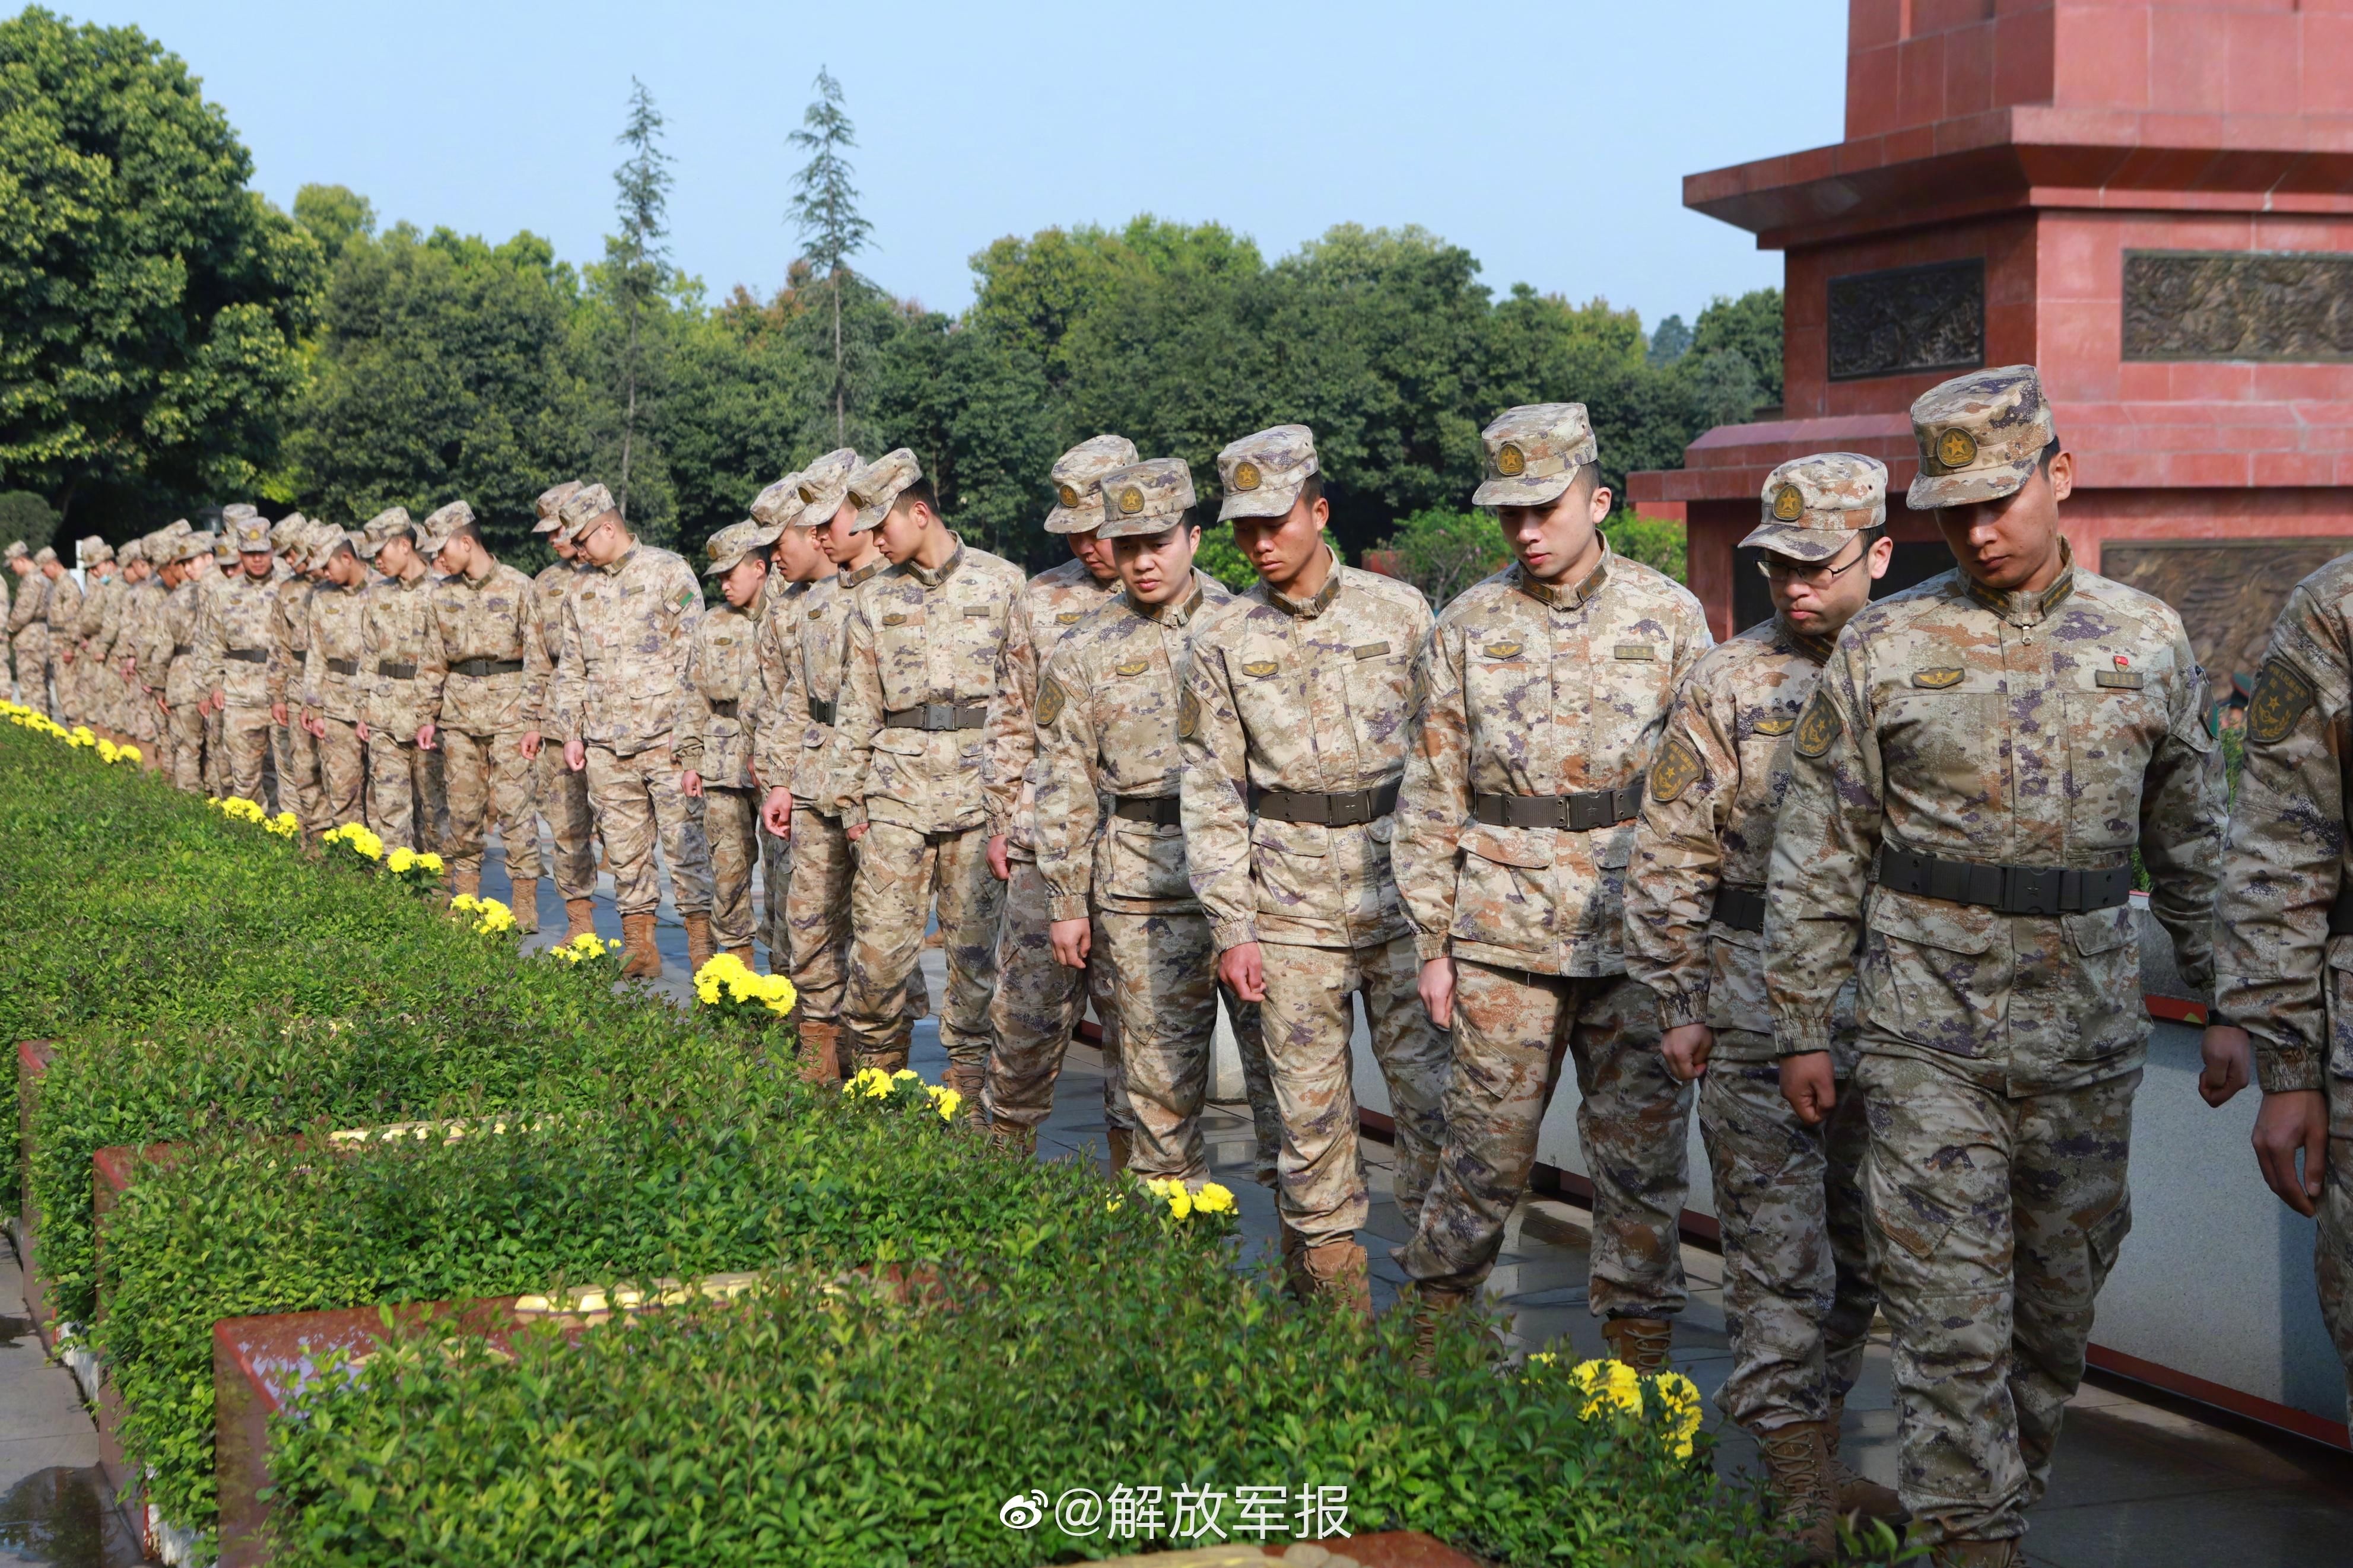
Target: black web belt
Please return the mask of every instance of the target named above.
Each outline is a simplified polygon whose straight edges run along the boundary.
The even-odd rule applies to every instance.
[[[1985,864],[1947,859],[1889,847],[1882,847],[1878,885],[1902,892],[1992,909],[2002,914],[2050,916],[2109,909],[2127,903],[2134,876],[2129,864],[2097,870]]]
[[[358,661],[353,659],[330,658],[324,661],[326,668],[332,673],[347,678],[355,677],[358,672]]]
[[[731,719],[737,718],[740,700],[710,700],[707,704],[715,716]]]
[[[476,679],[482,679],[498,675],[519,673],[524,668],[524,661],[521,659],[493,659],[485,658],[459,661],[449,666],[451,673]]]
[[[934,732],[979,729],[985,725],[987,710],[987,702],[928,703],[920,707],[885,711],[882,721],[886,727],[916,730]]]
[[[1139,796],[1114,797],[1113,815],[1124,820],[1166,826],[1177,825],[1180,820],[1180,799],[1176,796],[1143,797]]]
[[[2340,890],[2329,911],[2328,929],[2331,935],[2353,934],[2353,880],[2341,885]]]
[[[195,651],[194,645],[174,645],[170,658],[174,659],[190,656]]]
[[[1397,781],[1369,789],[1339,793],[1271,791],[1252,793],[1252,810],[1256,816],[1281,821],[1336,826],[1366,824],[1394,812],[1399,792]]]
[[[828,726],[835,725],[837,707],[834,701],[812,699],[808,702],[810,716],[814,721]]]
[[[415,679],[418,668],[414,662],[406,663],[388,661],[379,661],[376,667],[376,672],[380,677],[403,680]]]
[[[1762,931],[1767,903],[1765,889],[1761,887],[1732,884],[1719,885],[1712,915],[1715,921],[1736,930],[1746,931]]]
[[[1638,816],[1646,778],[1640,774],[1627,785],[1615,789],[1559,795],[1523,795],[1491,794],[1473,795],[1472,818],[1489,826],[1590,831],[1627,821]]]
[[[269,655],[264,649],[229,648],[225,650],[225,657],[229,659],[248,663],[264,664],[268,662]]]

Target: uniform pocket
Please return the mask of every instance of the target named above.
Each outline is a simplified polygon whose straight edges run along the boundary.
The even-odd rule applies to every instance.
[[[2139,945],[2129,904],[2107,910],[2080,912],[2061,917],[2069,946],[2074,957],[2075,978],[2069,1013],[2074,1024],[2069,1055],[2079,1058],[2098,1058],[2134,1047],[2143,1037]]]
[[[1736,1029],[1770,1036],[1773,1026],[1764,984],[1763,933],[1711,922],[1708,931],[1710,969],[1707,1023],[1714,1030]]]
[[[1253,824],[1251,864],[1259,888],[1259,908],[1270,915],[1336,921],[1341,916],[1340,894],[1326,866],[1331,830],[1321,825],[1294,823],[1260,816]]]
[[[1451,935],[1457,939],[1488,945],[1536,951],[1550,947],[1556,937],[1550,888],[1554,859],[1549,843],[1540,842],[1535,830],[1475,824],[1465,830],[1459,842],[1461,858]]]
[[[2332,937],[2327,944],[2327,984],[2324,992],[2327,1034],[2327,1071],[2337,1078],[2353,1079],[2353,935]],[[2353,1096],[2333,1096],[2353,1105]]]
[[[1989,910],[1905,894],[1881,886],[1873,895],[1861,971],[1860,1006],[1862,1018],[1913,1044],[1962,1057],[1978,1057],[2000,1022],[2007,966],[2004,957],[1992,954],[1998,916]]]
[[[1111,897],[1167,902],[1193,900],[1194,894],[1187,877],[1184,837],[1178,825],[1162,826],[1114,818],[1104,840],[1103,861],[1099,875],[1104,894]]]

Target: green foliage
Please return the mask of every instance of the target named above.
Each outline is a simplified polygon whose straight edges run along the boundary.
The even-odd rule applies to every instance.
[[[0,491],[0,547],[20,539],[32,552],[52,542],[60,518],[41,496],[26,490]]]
[[[1236,544],[1231,522],[1219,522],[1204,527],[1194,565],[1236,593],[1241,592],[1255,584],[1259,578],[1255,568]]]
[[[1680,583],[1686,580],[1686,527],[1682,521],[1641,517],[1630,510],[1619,510],[1604,526],[1604,533],[1614,552],[1651,566]]]
[[[308,183],[298,189],[293,205],[293,218],[317,240],[331,268],[353,239],[372,237],[376,234],[377,219],[373,203],[344,186]]]
[[[1441,610],[1455,595],[1510,563],[1511,555],[1493,516],[1488,512],[1432,508],[1406,518],[1399,531],[1384,541],[1380,548],[1391,555],[1401,576],[1421,591],[1433,611]]]
[[[184,62],[132,27],[77,26],[37,5],[0,23],[0,468],[70,513],[76,495],[121,490],[163,506],[249,488],[272,458],[302,370],[296,344],[312,321],[323,262],[316,241],[248,187],[252,163],[220,108],[205,100]]]
[[[1725,352],[1739,353],[1751,371],[1765,404],[1778,405],[1783,397],[1783,297],[1778,288],[1748,291],[1736,300],[1719,295],[1700,315],[1692,331],[1690,352],[1700,356]]]

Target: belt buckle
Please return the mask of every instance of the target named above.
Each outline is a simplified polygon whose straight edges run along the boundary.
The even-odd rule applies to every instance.
[[[2062,868],[2013,866],[2005,868],[2004,900],[2011,912],[2046,916],[2060,914]]]
[[[1559,798],[1556,806],[1562,826],[1569,831],[1582,832],[1591,830],[1597,824],[1590,820],[1590,808],[1585,796],[1573,794]]]
[[[954,720],[953,704],[933,702],[924,704],[923,727],[927,731],[941,731],[952,727]]]

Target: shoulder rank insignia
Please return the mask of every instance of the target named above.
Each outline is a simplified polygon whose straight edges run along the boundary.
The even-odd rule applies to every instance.
[[[1524,644],[1517,640],[1507,639],[1485,645],[1482,651],[1487,658],[1496,659],[1510,659],[1518,657],[1523,651]]]
[[[1776,737],[1788,734],[1797,724],[1796,715],[1779,714],[1758,718],[1752,725],[1752,731],[1756,734],[1771,737]]]
[[[1651,768],[1649,774],[1651,798],[1663,803],[1674,801],[1694,783],[1704,775],[1704,766],[1695,749],[1680,733],[1669,737]]]
[[[1196,692],[1188,681],[1182,689],[1179,700],[1177,732],[1180,739],[1190,739],[1199,732],[1201,719],[1201,704]]]
[[[1073,610],[1059,613],[1056,616],[1057,623],[1063,626],[1072,626],[1082,618],[1083,612]]]
[[[1050,725],[1056,721],[1063,710],[1066,703],[1066,693],[1057,679],[1050,672],[1042,677],[1039,689],[1034,722],[1040,727]]]
[[[2316,699],[2316,689],[2306,676],[2284,658],[2274,657],[2263,666],[2248,707],[2247,731],[2250,740],[2260,744],[2274,744],[2286,738]]]
[[[1243,673],[1254,678],[1264,678],[1273,675],[1279,667],[1275,660],[1258,660],[1245,663],[1240,667]]]
[[[1799,755],[1811,760],[1824,755],[1841,732],[1842,727],[1839,715],[1824,693],[1818,690],[1809,702],[1796,728],[1795,746]]]
[[[1115,672],[1119,677],[1129,678],[1142,675],[1150,668],[1150,660],[1144,658],[1137,658],[1120,663],[1115,668]]]
[[[1912,674],[1911,684],[1917,688],[1939,690],[1948,689],[1959,683],[1965,676],[1965,670],[1956,668],[1944,668],[1916,670]]]

